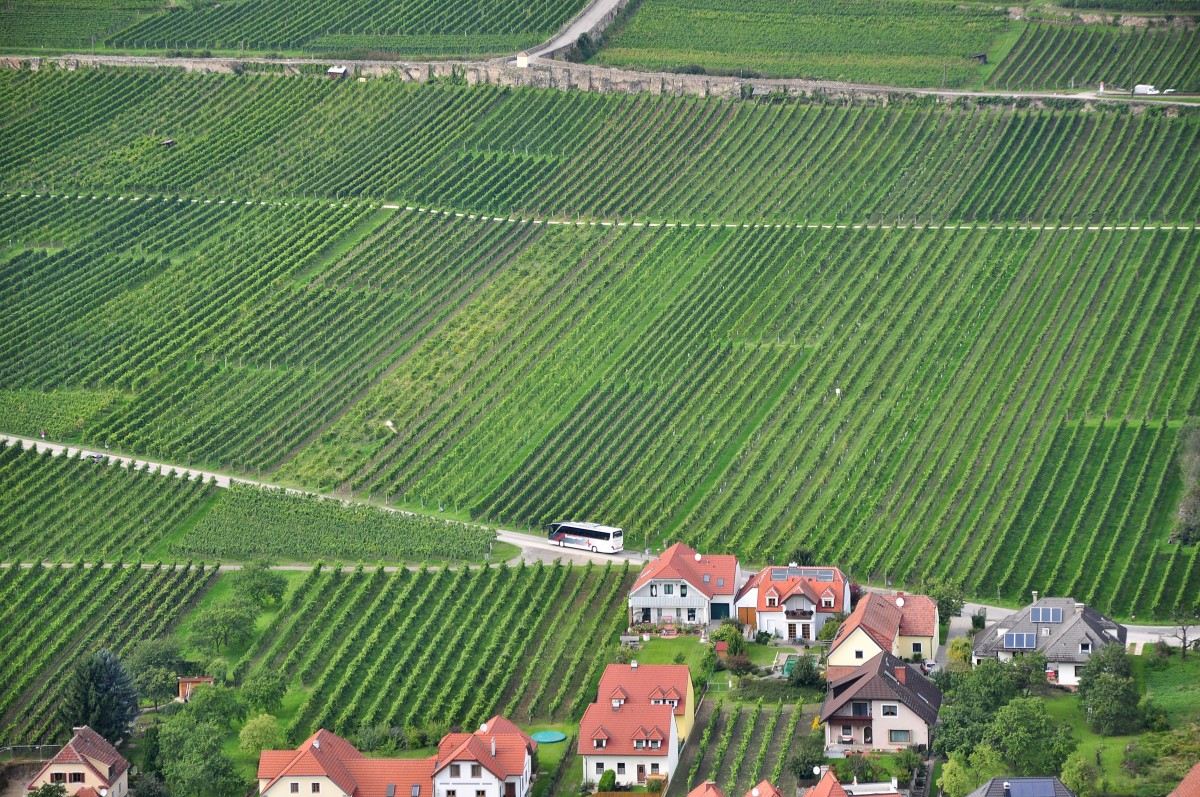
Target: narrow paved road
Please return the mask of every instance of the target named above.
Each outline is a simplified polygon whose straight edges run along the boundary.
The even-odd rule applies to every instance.
[[[529,51],[532,56],[540,56],[574,44],[578,39],[580,35],[591,30],[602,20],[605,15],[613,11],[618,5],[621,0],[593,0],[587,6],[556,35],[538,48]]]
[[[0,443],[7,445],[20,445],[23,449],[47,450],[57,456],[107,458],[114,464],[166,474],[173,472],[176,477],[212,481],[222,488],[228,488],[231,483],[245,484],[274,489],[284,489],[291,493],[313,495],[329,500],[346,501],[343,497],[323,493],[286,488],[273,484],[221,473],[109,453],[103,450],[84,448],[0,433]],[[589,560],[600,563],[627,559],[638,565],[649,558],[639,552],[627,551],[617,556],[574,549],[563,549],[539,536],[517,531],[496,528],[498,540],[518,546],[523,550],[520,558],[550,560],[558,557],[571,564],[586,564]],[[379,507],[386,511],[407,515],[415,513],[389,507]],[[309,569],[306,565],[295,569]]]

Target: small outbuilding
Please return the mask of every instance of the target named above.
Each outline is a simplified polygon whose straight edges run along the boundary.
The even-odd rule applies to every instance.
[[[178,700],[182,702],[186,702],[191,698],[194,688],[199,685],[206,684],[211,685],[215,683],[215,678],[211,676],[196,676],[192,677],[178,677]]]
[[[348,71],[346,66],[335,65],[329,68],[326,73],[326,75],[334,79],[341,79],[345,77]]]
[[[532,62],[536,61],[536,56],[532,56],[528,51],[521,51],[516,58],[516,66],[519,68],[528,68]]]

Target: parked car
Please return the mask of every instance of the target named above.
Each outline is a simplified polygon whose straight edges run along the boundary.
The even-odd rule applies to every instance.
[[[940,668],[940,664],[934,660],[924,660],[921,665],[922,672],[928,676]]]

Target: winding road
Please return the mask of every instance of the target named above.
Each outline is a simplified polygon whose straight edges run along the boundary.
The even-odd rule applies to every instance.
[[[287,488],[275,484],[204,470],[112,453],[104,450],[85,448],[7,434],[0,434],[0,442],[4,445],[19,445],[23,448],[49,452],[55,456],[65,455],[77,458],[91,457],[101,461],[106,458],[113,464],[195,480],[213,481],[220,488],[228,488],[232,483],[252,485],[272,489],[283,489],[291,493],[313,495],[329,500],[346,501],[345,497],[324,493]],[[539,536],[517,531],[495,528],[498,540],[518,546],[523,551],[519,559],[548,561],[559,558],[573,564],[585,564],[589,561],[603,563],[615,560],[629,560],[636,564],[646,561],[649,557],[642,553],[627,551],[617,556],[574,549],[563,549]],[[379,507],[386,511],[407,515],[415,513],[389,507]],[[308,569],[308,566],[295,566],[295,569]]]

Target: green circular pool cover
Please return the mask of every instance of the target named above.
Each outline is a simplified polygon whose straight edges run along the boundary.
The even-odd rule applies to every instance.
[[[539,743],[554,743],[563,741],[567,738],[565,734],[557,731],[549,730],[533,733],[531,739]]]

